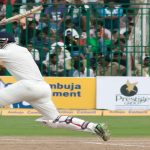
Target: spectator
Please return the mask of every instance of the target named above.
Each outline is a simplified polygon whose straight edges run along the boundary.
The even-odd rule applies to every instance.
[[[64,71],[67,71],[65,72],[69,71],[71,67],[70,68],[71,57],[69,51],[65,49],[65,47],[64,43],[60,42],[55,42],[57,43],[53,43],[51,46],[51,51],[47,53],[46,58],[43,62],[44,65],[45,63],[45,67],[46,65],[48,70],[49,66],[48,68],[49,60],[49,55],[52,54],[56,54],[57,58],[57,63],[63,65],[64,67],[63,66]]]
[[[116,43],[120,35],[119,34],[118,30],[113,30],[112,33],[112,37],[113,43]]]
[[[46,27],[42,30],[37,32],[37,34],[35,38],[34,39],[34,43],[33,43],[35,48],[39,50],[40,56],[40,58],[41,62],[46,59],[46,56],[48,52],[49,52],[51,48],[50,45],[56,41],[56,38],[54,33],[50,31],[48,27]]]
[[[127,13],[128,11],[128,9],[126,8],[130,7],[130,0],[114,0],[123,7],[124,13],[125,13],[129,14]]]
[[[16,43],[19,44],[19,36],[20,38],[21,31],[20,27],[17,22],[13,22],[15,23],[12,23],[12,31],[15,38]]]
[[[98,20],[97,24],[98,26],[97,31],[97,35],[99,39],[100,49],[100,53],[102,53],[102,55],[107,55],[108,53],[108,48],[111,44],[112,39],[112,35],[110,31],[111,30],[109,30],[105,28],[104,29],[103,22],[100,20]]]
[[[16,0],[9,0],[11,1],[4,0],[0,0],[0,20],[4,19],[6,16],[6,6],[9,5],[14,5],[15,1]],[[4,26],[6,25],[0,27],[1,32],[2,31],[5,31],[6,27]]]
[[[38,22],[36,21],[29,21],[26,26],[27,27],[22,26],[21,31],[20,40],[20,44],[24,46],[25,46],[29,45],[27,44],[33,42],[33,40],[36,36],[38,30],[37,29]]]
[[[112,0],[115,2],[119,4],[124,8],[125,8],[124,11],[125,9],[124,13],[125,11],[126,13],[126,7],[127,9],[130,5],[130,0]],[[104,3],[107,4],[108,4],[110,0],[104,0]]]
[[[94,53],[92,58],[90,58],[90,66],[94,72],[96,76],[97,74],[98,71],[96,71],[100,68],[99,67],[98,61],[100,57],[101,59],[102,55],[101,53],[96,54],[98,53]]]
[[[124,76],[126,73],[126,68],[118,63],[116,62],[112,62],[110,58],[108,57],[110,56],[107,56],[100,58],[99,63],[99,67],[97,71],[98,71],[97,74],[97,75],[102,76]]]
[[[144,59],[144,61],[140,64],[136,64],[135,67],[136,71],[135,69],[135,75],[138,76],[142,76],[149,77],[150,75],[150,56],[146,56]]]
[[[28,45],[28,49],[31,54],[33,57],[35,61],[39,68],[40,68],[40,58],[39,51],[33,47],[32,43],[29,43]]]
[[[79,35],[77,31],[73,28],[70,28],[66,29],[64,34],[65,36],[65,37],[69,35],[70,35],[74,38],[79,39]]]
[[[124,53],[121,51],[115,51],[113,54],[113,62],[117,62],[119,64],[125,66],[123,67],[127,67],[127,63],[126,56],[122,54]]]
[[[64,76],[64,64],[59,62],[58,61],[57,55],[55,54],[50,54],[50,60],[49,65],[48,63],[46,67],[47,69],[47,73],[49,71],[48,75],[49,74],[51,76]]]
[[[72,23],[76,26],[74,27],[78,27],[77,28],[80,33],[81,31],[86,32],[86,26],[87,22],[86,20],[87,12],[89,11],[89,7],[88,5],[84,5],[82,1],[83,0],[74,0],[74,5],[69,5],[68,8],[68,16],[72,21]]]
[[[73,77],[94,77],[94,74],[93,70],[89,68],[87,69],[84,64],[83,62],[78,62],[80,63],[75,63],[74,66],[75,70],[73,74]],[[89,71],[87,70],[89,69]]]
[[[69,52],[72,54],[70,55],[74,55],[76,53],[83,54],[84,52],[83,47],[80,46],[80,42],[78,33],[77,32],[75,29],[67,29],[65,32],[65,41],[66,49],[70,51]]]
[[[51,53],[53,53],[57,54],[60,62],[63,63],[65,63],[63,62],[71,59],[70,53],[65,47],[64,43],[62,42],[57,42],[55,43],[54,43],[51,45],[52,51]]]
[[[44,13],[46,16],[48,23],[50,23],[50,28],[55,31],[60,29],[61,26],[63,21],[64,21],[64,16],[65,18],[67,11],[67,7],[66,9],[65,5],[61,4],[58,3],[61,1],[57,0],[52,0],[52,2],[53,4],[46,8]]]
[[[4,4],[1,0],[0,2],[0,19],[3,19],[5,17],[6,13],[6,4]]]
[[[119,36],[117,40],[114,44],[114,46],[118,51],[118,49],[122,51],[123,53],[125,50],[126,44],[126,40],[123,36],[123,39],[120,35],[120,38]]]
[[[124,16],[123,15],[123,9],[111,0],[107,5],[105,5],[107,6],[102,8],[98,6],[97,8],[97,12],[99,16],[100,17],[102,18],[104,23],[104,27],[111,30],[112,32],[115,29],[119,29],[120,25],[120,17]],[[104,16],[104,20],[103,18]]]
[[[39,45],[41,47],[43,45],[47,46],[48,48],[48,45],[53,43],[55,41],[53,40],[52,42],[48,36],[48,34],[50,34],[52,38],[54,36],[53,32],[49,31],[49,28],[47,27],[46,26],[43,30],[37,31],[36,37],[34,39],[34,44],[38,50]]]

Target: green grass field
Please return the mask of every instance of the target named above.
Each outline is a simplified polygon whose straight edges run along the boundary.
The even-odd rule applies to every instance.
[[[74,136],[78,137],[89,136],[93,136],[91,135],[83,132],[79,132],[63,129],[53,129],[45,127],[44,127],[40,124],[34,121],[37,117],[11,117],[1,116],[0,119],[0,136]],[[106,122],[108,125],[111,132],[112,137],[150,137],[150,118],[148,117],[79,117],[81,118],[89,121],[98,122]]]

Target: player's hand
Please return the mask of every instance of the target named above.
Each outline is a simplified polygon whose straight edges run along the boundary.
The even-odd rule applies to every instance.
[[[4,18],[0,21],[0,25],[5,25],[6,23],[6,18]]]
[[[0,22],[0,25],[4,25],[8,23],[7,20],[7,18],[3,18]],[[14,20],[16,19],[12,20],[10,21],[12,22],[17,22],[19,20]],[[9,23],[10,23],[10,22],[9,21]]]

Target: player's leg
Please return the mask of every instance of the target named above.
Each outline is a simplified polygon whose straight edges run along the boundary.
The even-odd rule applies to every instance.
[[[96,134],[101,137],[104,141],[108,141],[110,137],[110,135],[109,130],[108,130],[106,125],[103,123],[95,123],[86,121],[79,118],[68,116],[59,116],[54,120],[48,120],[44,118],[43,117],[35,120],[40,122],[46,126],[47,126],[51,128],[63,128],[75,130],[80,131],[90,132]]]
[[[25,88],[25,86],[24,81],[19,81],[15,83],[8,86],[7,87],[0,90],[0,106],[3,106],[11,104],[18,102],[28,100],[26,99],[30,99],[32,91],[31,90],[27,90],[27,88]]]
[[[75,117],[65,116],[61,116],[58,112],[55,106],[51,100],[50,101],[50,97],[46,98],[44,98],[34,101],[30,102],[31,105],[43,115],[43,117],[37,119],[36,121],[40,122],[46,126],[53,128],[66,128],[74,130],[89,132],[94,133],[100,136],[105,141],[107,141],[108,140],[110,135],[109,134],[108,130],[104,124],[102,123],[100,124],[86,121]]]
[[[28,102],[36,100],[40,98],[47,97],[47,92],[50,96],[51,92],[49,85],[42,81],[34,81],[26,80],[22,80],[8,86],[7,87],[0,90],[0,106],[3,106],[15,103],[17,102],[26,101]]]
[[[54,120],[60,115],[54,104],[50,99],[50,97],[48,98],[44,98],[37,100],[32,101],[28,101],[33,107],[34,108],[40,113],[41,113],[43,117],[41,117],[41,120]]]

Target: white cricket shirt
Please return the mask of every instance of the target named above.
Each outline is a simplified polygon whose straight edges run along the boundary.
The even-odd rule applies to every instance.
[[[43,78],[38,67],[35,62],[31,54],[28,50],[29,49],[20,46],[14,43],[8,43],[4,48],[0,49],[0,61],[1,61],[3,66],[10,72],[10,74],[14,76],[17,81],[26,79],[27,80],[39,80],[37,81],[43,80]]]

